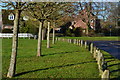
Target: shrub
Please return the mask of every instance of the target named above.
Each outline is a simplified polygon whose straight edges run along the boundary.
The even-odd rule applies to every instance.
[[[3,28],[2,33],[12,33],[14,32],[10,29],[4,29]]]

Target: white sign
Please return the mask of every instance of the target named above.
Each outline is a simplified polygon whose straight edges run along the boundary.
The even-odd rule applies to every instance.
[[[9,16],[8,14],[8,19],[10,20],[14,20],[14,18],[15,18],[13,13],[12,12]]]

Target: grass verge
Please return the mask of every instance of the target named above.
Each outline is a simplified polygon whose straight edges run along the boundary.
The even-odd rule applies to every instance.
[[[105,61],[107,61],[108,68],[110,71],[110,78],[112,78],[114,80],[114,78],[116,78],[120,79],[120,60],[118,59],[117,59],[108,53],[102,50],[101,50],[104,55],[105,59]],[[88,40],[97,41],[95,40],[99,41],[99,40],[103,41],[107,40],[108,41],[116,41],[117,40],[118,42],[119,38],[118,37],[63,37],[65,38],[71,39],[75,39]],[[60,37],[62,38],[64,38],[62,37]]]
[[[113,79],[114,80],[114,78],[115,78],[119,78],[117,79],[120,80],[120,60],[115,58],[111,55],[108,53],[104,51],[102,51],[103,55],[104,53],[105,61],[107,61],[108,68],[110,71],[110,78],[113,78]]]
[[[62,38],[75,39],[88,40],[92,40],[93,41],[97,40],[100,41],[98,40],[102,41],[106,41],[104,40],[111,41],[111,40],[118,41],[119,39],[119,37],[60,37]]]
[[[54,45],[51,44],[51,48],[47,49],[46,46],[46,41],[43,41],[42,48],[42,57],[36,57],[37,45],[37,40],[29,39],[19,39],[18,53],[17,60],[16,76],[13,78],[100,78],[99,76],[98,67],[95,60],[94,60],[89,52],[85,49],[73,44],[71,44],[64,42],[58,42]],[[3,70],[2,77],[5,78],[8,70],[10,60],[11,50],[12,50],[11,48],[12,40],[10,39],[3,39],[2,42],[2,60],[3,58],[2,65],[2,72]]]

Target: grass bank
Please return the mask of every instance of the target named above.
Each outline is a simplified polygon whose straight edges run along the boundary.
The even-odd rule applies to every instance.
[[[71,44],[64,42],[58,42],[54,45],[51,44],[51,48],[47,49],[46,46],[46,41],[43,41],[42,48],[42,57],[36,57],[37,45],[37,40],[30,39],[19,39],[18,53],[17,60],[16,76],[13,78],[99,78],[98,66],[97,66],[96,62],[92,57],[90,53],[85,49],[73,44]],[[11,39],[3,39],[2,42],[2,75],[5,79],[8,69],[10,60],[11,50]]]
[[[107,61],[107,65],[109,66],[107,66],[110,71],[110,78],[113,78],[113,79],[114,80],[114,78],[117,78],[118,78],[118,80],[120,79],[120,60],[118,59],[117,59],[108,53],[104,51],[102,51],[103,55],[104,53],[105,61]],[[99,41],[99,40],[103,41],[107,40],[108,41],[116,41],[117,40],[118,42],[119,38],[118,37],[63,37],[65,38],[71,39],[75,39],[88,40],[97,41],[95,40]],[[62,38],[64,38],[62,37],[60,37]],[[118,51],[118,53],[119,53],[119,52]]]
[[[107,65],[109,66],[107,66],[110,71],[110,78],[119,78],[117,79],[120,80],[120,60],[115,58],[111,55],[108,53],[104,51],[102,51],[103,55],[104,53],[105,61],[107,61]],[[115,79],[113,79],[113,80],[114,80]]]
[[[119,37],[60,37],[62,38],[75,39],[90,40],[95,41],[95,40],[100,41],[98,40],[105,41],[107,40],[108,41],[113,41],[111,40],[116,41],[120,40],[119,39]]]

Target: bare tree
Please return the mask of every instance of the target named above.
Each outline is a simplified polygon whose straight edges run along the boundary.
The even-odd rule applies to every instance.
[[[110,3],[109,3],[111,8],[109,14],[108,19],[107,17],[108,21],[114,22],[114,25],[117,29],[118,25],[118,21],[120,16],[120,10],[119,12],[120,8],[120,3],[114,2]]]
[[[18,29],[20,20],[20,16],[22,11],[29,7],[30,3],[24,2],[3,2],[4,5],[1,6],[4,7],[8,9],[12,9],[10,8],[14,9],[15,13],[15,17],[13,31],[13,36],[12,47],[12,51],[10,63],[9,69],[7,75],[7,77],[11,78],[12,77],[15,75],[16,67],[16,62],[17,54],[18,40]]]
[[[50,32],[49,34],[50,30],[50,23],[53,23],[53,28],[52,26],[53,30],[53,41],[52,42],[54,45],[55,41],[55,31],[54,27],[55,29],[55,24],[60,17],[63,17],[60,15],[65,15],[63,14],[65,12],[62,10],[66,9],[67,6],[68,8],[68,4],[60,3],[54,4],[54,7],[50,7],[53,8],[55,7],[56,9],[52,11],[51,15],[47,17],[49,18],[45,19],[48,20],[48,26],[47,39],[47,48],[50,48]],[[60,13],[61,11],[62,13]],[[58,7],[58,5],[59,5],[59,6]]]
[[[56,10],[56,6],[60,6],[58,7],[63,6],[61,4],[53,2],[36,2],[38,3],[34,3],[34,7],[33,5],[28,9],[29,13],[27,15],[32,18],[36,19],[39,23],[39,28],[38,41],[37,55],[37,56],[41,56],[41,50],[42,40],[41,42],[42,38],[42,32],[43,24],[45,20],[48,20],[48,17],[52,15]]]

